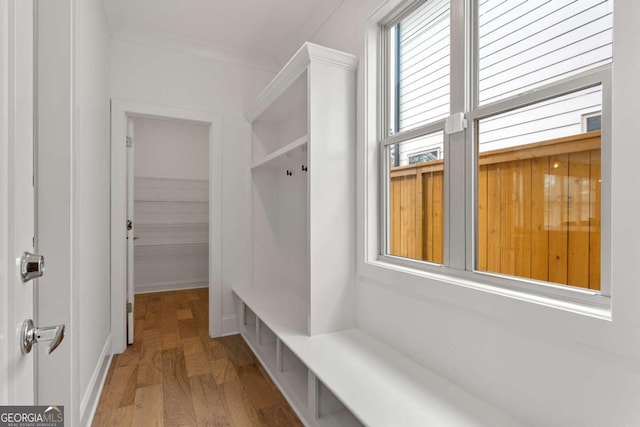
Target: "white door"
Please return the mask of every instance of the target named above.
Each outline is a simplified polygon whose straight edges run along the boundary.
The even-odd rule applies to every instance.
[[[134,134],[134,122],[131,117],[127,117],[127,134],[126,138],[127,154],[127,344],[133,344],[134,340],[134,316],[133,312],[134,306],[134,244],[135,240],[134,201],[134,146],[133,142]]]
[[[34,280],[23,283],[21,276],[21,255],[25,252],[33,252],[34,224],[33,151],[34,142],[33,85],[33,0],[1,0],[0,5],[0,244],[1,263],[0,268],[0,404],[34,405],[34,352],[23,354],[20,348],[20,331],[24,321],[33,317]]]

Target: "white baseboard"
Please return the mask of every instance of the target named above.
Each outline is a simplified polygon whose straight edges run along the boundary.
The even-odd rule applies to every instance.
[[[239,333],[238,316],[233,315],[223,317],[222,322],[222,335],[224,336],[229,335],[233,335]]]
[[[155,292],[160,292],[180,290],[198,288],[203,288],[208,287],[208,282],[204,281],[198,281],[194,282],[188,281],[190,282],[172,282],[156,283],[140,285],[135,289],[135,294],[139,294]]]
[[[106,341],[101,354],[99,360],[80,405],[80,425],[85,426],[90,426],[93,420],[103,388],[107,373],[112,360],[112,354],[110,353],[112,337],[110,333]]]

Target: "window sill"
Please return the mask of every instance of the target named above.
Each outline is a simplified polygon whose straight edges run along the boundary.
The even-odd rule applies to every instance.
[[[559,285],[541,285],[539,291],[524,290],[504,285],[505,281],[517,284],[518,280],[495,276],[490,274],[460,271],[444,267],[433,267],[442,269],[442,273],[416,269],[387,261],[383,258],[362,263],[359,276],[364,279],[397,290],[440,301],[483,314],[495,316],[502,306],[510,313],[510,302],[515,301],[530,303],[532,307],[550,308],[562,312],[574,314],[609,322],[612,320],[611,299],[593,292],[570,289],[562,289],[558,292]],[[572,297],[591,300],[589,302],[572,300]],[[544,295],[548,290],[553,290],[557,295]],[[531,287],[531,283],[526,284]]]

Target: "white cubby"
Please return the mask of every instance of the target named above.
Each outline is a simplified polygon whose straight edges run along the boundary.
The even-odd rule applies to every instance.
[[[253,136],[252,141],[252,155],[254,163],[258,162],[293,142],[305,137],[307,133],[308,97],[307,89],[308,83],[308,74],[305,67],[292,81],[282,82],[282,87],[279,87],[280,93],[276,94],[267,94],[271,97],[275,96],[268,105],[264,106],[258,102],[253,105],[263,109],[259,113],[254,112],[256,107],[248,112],[248,118],[252,123]]]
[[[375,425],[443,425],[459,427],[471,425],[488,427],[499,426],[521,427],[521,423],[463,390],[362,331],[354,329],[310,337],[292,327],[291,319],[286,316],[268,315],[268,320],[261,318],[258,309],[251,309],[242,301],[245,318],[242,335],[305,425],[319,427]],[[236,293],[240,299],[256,302],[261,308],[275,302],[263,302],[260,294]],[[258,336],[264,337],[264,327],[268,327],[268,346],[258,343]],[[261,331],[261,335],[256,335],[256,324]]]
[[[316,420],[318,425],[330,427],[334,426],[347,427],[360,427],[364,426],[328,388],[322,382],[318,382],[317,389],[317,407]],[[365,388],[362,393],[366,393]]]
[[[273,304],[250,304],[260,318],[289,317],[283,321],[294,329],[310,336],[347,329],[355,325],[355,175],[356,117],[355,102],[357,57],[310,43],[305,43],[249,108],[244,116],[252,124],[252,283],[245,288],[235,289],[242,300],[248,293],[272,300]]]
[[[298,404],[302,406],[307,406],[308,402],[308,370],[306,366],[285,344],[281,344],[281,361],[278,375],[282,380],[283,388],[291,393],[289,394],[296,399]]]
[[[250,107],[244,116],[252,124],[252,282],[246,287],[233,287],[246,312],[256,315],[256,328],[242,328],[243,335],[267,370],[302,419],[315,421],[308,402],[315,397],[316,377],[283,339],[288,336],[313,336],[355,327],[355,155],[356,135],[355,130],[356,56],[306,42]]]
[[[277,348],[279,344],[276,336],[272,330],[258,318],[257,325],[257,341],[258,345],[257,348],[261,355],[263,361],[268,369],[272,370],[276,369],[277,363],[277,355],[278,353]]]
[[[358,419],[318,378],[305,361],[293,348],[301,349],[303,353],[308,350],[307,344],[299,342],[300,339],[306,340],[311,339],[301,332],[289,327],[290,323],[282,322],[287,317],[270,316],[268,322],[258,315],[260,309],[252,309],[241,296],[242,324],[242,335],[267,372],[276,384],[299,417],[309,426],[364,426]],[[260,301],[256,295],[241,294],[249,301]],[[322,352],[329,357],[330,352]],[[257,307],[263,308],[264,304]]]

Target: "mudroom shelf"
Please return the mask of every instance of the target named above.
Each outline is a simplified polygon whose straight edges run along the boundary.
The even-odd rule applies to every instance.
[[[267,167],[276,167],[286,159],[295,158],[301,160],[306,159],[306,151],[308,139],[308,135],[302,137],[267,155],[253,164],[252,169]]]

